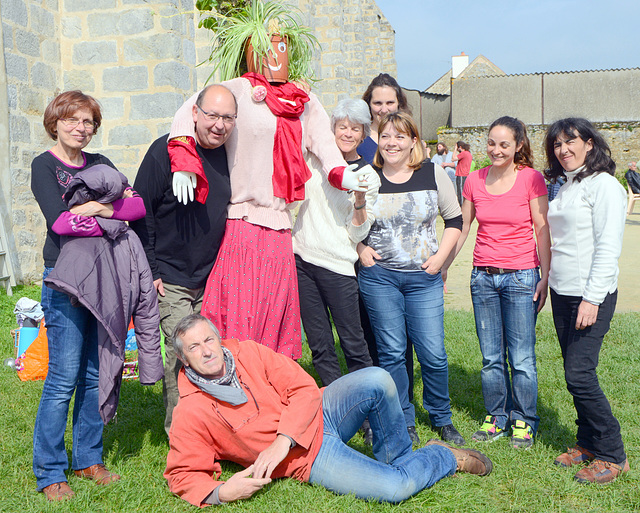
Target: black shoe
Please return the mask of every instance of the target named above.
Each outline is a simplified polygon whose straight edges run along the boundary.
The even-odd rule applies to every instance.
[[[465,444],[465,440],[452,424],[443,426],[435,427],[435,430],[441,438],[444,441],[453,443],[460,446]]]
[[[410,426],[406,428],[412,442],[412,445],[420,445],[420,439],[416,431],[416,430],[415,426]]]
[[[363,440],[366,446],[372,446],[373,442],[373,432],[370,426],[368,419],[365,419],[365,420],[362,425],[361,428],[363,432]]]

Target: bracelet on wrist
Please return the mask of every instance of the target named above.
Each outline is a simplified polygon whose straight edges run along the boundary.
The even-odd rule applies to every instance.
[[[366,201],[361,205],[359,206],[354,204],[354,208],[355,210],[359,210],[363,209],[366,205]]]

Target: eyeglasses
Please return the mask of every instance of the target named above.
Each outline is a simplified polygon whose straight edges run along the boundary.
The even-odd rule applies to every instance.
[[[256,399],[254,395],[248,386],[241,380],[241,386],[248,390],[252,397],[255,405],[256,409],[255,413],[244,419],[240,421],[237,426],[232,425],[223,415],[219,408],[216,400],[215,407],[216,411],[220,417],[231,431],[235,433],[247,424],[259,416],[260,409]]]
[[[69,130],[75,129],[81,122],[87,132],[93,132],[96,128],[97,125],[95,121],[85,120],[83,121],[77,118],[69,117],[71,118],[61,118],[60,121],[62,121]]]
[[[220,115],[213,112],[209,113],[204,110],[198,105],[196,105],[198,109],[202,112],[205,118],[215,124],[219,119],[222,119],[224,125],[230,125],[234,124],[237,117],[236,115]]]

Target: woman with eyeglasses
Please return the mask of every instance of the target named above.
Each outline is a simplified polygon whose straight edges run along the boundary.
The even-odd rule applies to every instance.
[[[41,301],[47,328],[49,366],[34,427],[33,469],[37,479],[37,489],[43,492],[51,502],[73,498],[74,493],[68,485],[65,472],[69,466],[64,438],[70,401],[74,393],[72,466],[77,476],[93,480],[100,486],[119,480],[120,476],[106,469],[102,459],[103,446],[102,442],[103,422],[99,413],[97,320],[84,306],[72,304],[70,297],[43,284]],[[122,198],[106,204],[91,201],[68,209],[62,198],[70,181],[78,172],[98,164],[115,167],[104,155],[83,152],[99,128],[102,119],[99,102],[79,91],[68,91],[57,96],[46,108],[43,123],[48,135],[56,142],[52,148],[36,157],[32,163],[31,188],[46,221],[47,231],[43,254],[45,265],[43,279],[50,274],[60,253],[61,239],[51,228],[57,220],[75,222],[78,229],[89,224],[89,218],[100,217],[130,221],[144,216],[144,202],[128,188]]]

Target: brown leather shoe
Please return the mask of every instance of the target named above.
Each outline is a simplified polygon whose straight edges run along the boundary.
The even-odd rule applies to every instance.
[[[41,490],[49,501],[59,501],[68,500],[74,497],[76,495],[69,486],[67,482],[60,482],[49,485]]]
[[[574,477],[575,480],[581,483],[587,483],[587,482],[603,484],[609,483],[615,480],[623,473],[629,471],[630,467],[627,459],[622,465],[620,465],[598,459],[595,459],[586,467],[580,470]]]
[[[470,473],[481,476],[485,476],[490,474],[492,470],[492,463],[490,459],[479,451],[472,449],[454,447],[440,440],[432,439],[427,442],[425,446],[434,445],[439,445],[448,448],[455,456],[457,464],[457,471]]]
[[[563,467],[570,467],[594,460],[595,459],[595,455],[589,451],[577,445],[571,448],[568,448],[567,452],[563,453],[554,460],[554,464]]]
[[[94,480],[97,485],[106,485],[121,479],[119,475],[111,472],[102,464],[96,464],[84,469],[73,471],[77,477]]]

